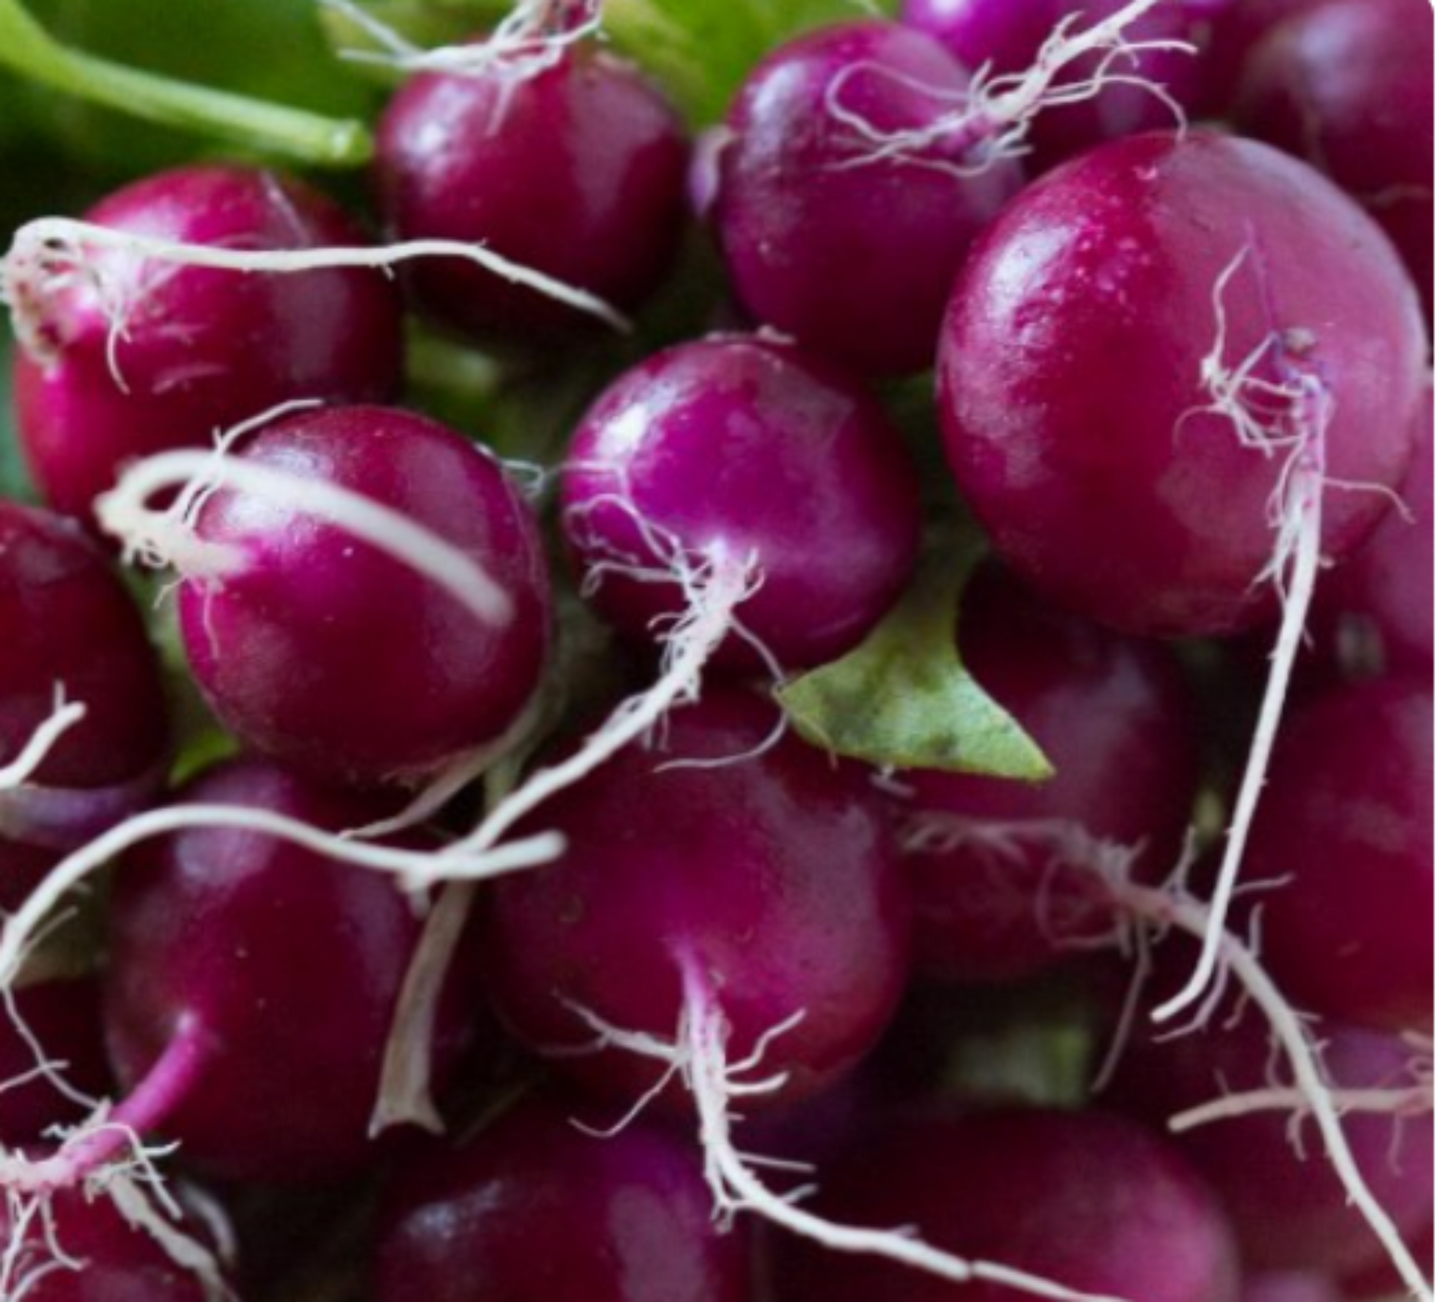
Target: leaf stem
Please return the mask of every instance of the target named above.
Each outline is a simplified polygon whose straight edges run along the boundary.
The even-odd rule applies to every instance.
[[[0,64],[53,89],[164,125],[213,135],[267,154],[279,154],[309,165],[341,168],[361,166],[372,154],[371,132],[359,121],[333,118],[179,80],[127,66],[62,45],[40,26],[17,0],[0,0]]]

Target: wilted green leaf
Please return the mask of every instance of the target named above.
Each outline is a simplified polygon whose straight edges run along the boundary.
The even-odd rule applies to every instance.
[[[884,767],[935,769],[1033,781],[1049,779],[1054,770],[1038,746],[968,672],[959,659],[956,636],[959,598],[982,548],[951,533],[932,549],[912,587],[894,610],[857,649],[832,664],[802,675],[781,691],[781,701],[797,729],[812,742],[831,751]]]

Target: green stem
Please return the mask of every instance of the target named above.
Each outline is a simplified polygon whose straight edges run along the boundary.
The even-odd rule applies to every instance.
[[[169,126],[211,134],[266,153],[285,155],[307,164],[330,167],[357,167],[371,158],[372,135],[360,121],[331,118],[161,76],[77,51],[60,44],[27,13],[18,0],[0,0],[0,66],[7,65],[24,76],[63,92]]]

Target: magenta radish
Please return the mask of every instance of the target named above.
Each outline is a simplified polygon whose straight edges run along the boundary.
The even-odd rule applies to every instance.
[[[360,407],[304,412],[270,424],[224,457],[185,460],[183,479],[199,470],[169,555],[184,579],[178,598],[183,639],[196,680],[225,722],[252,746],[330,781],[367,785],[422,778],[496,740],[529,704],[550,640],[549,586],[538,528],[530,508],[494,457],[444,426],[400,410]],[[415,534],[465,579],[474,579],[486,600],[477,610],[393,547]],[[137,503],[119,492],[101,504],[101,519],[124,534],[138,523]]]
[[[17,408],[24,451],[47,501],[66,513],[87,517],[93,498],[111,484],[119,467],[131,459],[176,446],[205,446],[215,433],[286,400],[303,398],[360,402],[387,399],[399,384],[401,361],[400,300],[393,286],[378,272],[349,268],[319,269],[293,275],[239,275],[233,271],[159,261],[121,243],[85,248],[72,266],[56,250],[49,259],[50,277],[10,287],[24,348],[17,355]],[[292,250],[364,244],[366,239],[339,208],[309,186],[278,174],[244,167],[207,165],[161,173],[116,192],[86,215],[88,221],[119,234],[229,250]]]
[[[729,1029],[729,1049],[741,1062],[772,1032],[800,1015],[804,1020],[767,1044],[759,1076],[788,1073],[769,1103],[814,1093],[855,1063],[879,1035],[901,992],[906,953],[906,904],[882,809],[858,768],[834,768],[826,756],[787,735],[759,754],[775,729],[775,709],[739,688],[716,689],[670,715],[663,748],[632,747],[549,803],[543,818],[566,837],[567,849],[558,863],[494,886],[486,941],[494,1002],[509,1027],[571,1077],[627,1105],[657,1082],[658,1064],[618,1046],[579,1053],[597,1038],[586,1015],[627,1030],[672,1039],[685,1008],[698,997]],[[688,1106],[685,1093],[668,1095],[675,1109]]]
[[[1264,795],[1246,862],[1247,878],[1281,883],[1260,896],[1264,953],[1279,983],[1304,1009],[1363,1024],[1426,1031],[1433,1025],[1433,693],[1428,680],[1395,677],[1341,686],[1309,702],[1284,722],[1273,777]]]
[[[971,141],[945,138],[902,158],[872,155],[873,145],[845,115],[899,135],[931,128],[969,90],[969,75],[931,38],[887,22],[859,22],[809,33],[781,47],[756,68],[730,110],[713,214],[735,292],[753,316],[856,371],[890,373],[921,370],[931,362],[949,284],[975,235],[1023,184],[1018,166],[1007,159],[971,168]]]
[[[1215,1197],[1180,1154],[1143,1127],[1098,1111],[1070,1113],[1019,1109],[958,1112],[939,1108],[880,1125],[842,1163],[821,1173],[820,1207],[838,1218],[879,1226],[914,1225],[921,1237],[962,1255],[997,1259],[1055,1281],[1062,1297],[1108,1297],[1133,1302],[1233,1302],[1238,1290],[1237,1250]],[[1001,1302],[1020,1296],[1007,1282],[985,1276],[962,1287],[879,1261],[820,1251],[809,1243],[778,1242],[775,1288],[792,1302],[951,1302],[955,1299]]]
[[[1230,111],[1230,120],[1243,133],[1272,143],[1312,163],[1358,200],[1381,222],[1403,257],[1427,306],[1432,300],[1434,224],[1433,189],[1433,13],[1426,0],[1324,0],[1271,26],[1247,51]]]
[[[756,590],[735,607],[735,621],[750,637],[729,639],[713,663],[756,672],[774,663],[806,668],[831,660],[860,640],[900,595],[916,555],[921,523],[916,480],[901,439],[873,398],[852,380],[794,347],[758,337],[723,336],[673,347],[626,372],[597,400],[573,437],[562,474],[562,504],[570,548],[602,613],[634,641],[654,640],[663,617],[680,617],[690,596],[677,566],[745,569],[756,577]]]
[[[233,827],[190,828],[132,851],[115,880],[104,1015],[111,1058],[127,1094],[109,1116],[143,1134],[159,1133],[180,1143],[186,1162],[228,1178],[290,1183],[334,1179],[358,1170],[370,1157],[367,1129],[393,1004],[421,926],[410,904],[389,881],[256,832]],[[260,760],[240,760],[213,769],[179,793],[177,804],[218,804],[283,814],[333,832],[367,823],[377,815],[374,803],[325,791]],[[43,1165],[62,1184],[113,1158],[102,1133],[72,1139]],[[445,1058],[455,1051],[458,1034],[444,1022],[436,1051]]]
[[[41,979],[11,992],[9,1005],[0,1007],[0,1145],[10,1148],[37,1143],[51,1126],[79,1123],[111,1086],[103,1040],[98,983],[93,976]]]
[[[1202,58],[1204,98],[1203,115],[1220,118],[1226,115],[1238,84],[1243,63],[1254,47],[1273,26],[1317,4],[1321,0],[1224,0],[1217,7]]]
[[[1039,785],[927,770],[903,774],[904,840],[914,899],[916,963],[931,976],[961,981],[1021,978],[1061,959],[1114,928],[1114,912],[1089,885],[1089,864],[1070,862],[1061,833],[1070,824],[1094,839],[1141,847],[1133,868],[1137,879],[1160,880],[1175,865],[1183,845],[1197,780],[1193,703],[1179,667],[1165,647],[1115,634],[1046,605],[997,568],[981,571],[966,589],[960,622],[960,657],[987,691],[1021,724],[1049,758],[1056,775]]]
[[[391,1182],[383,1199],[373,1260],[371,1297],[377,1302],[400,1302],[420,1296],[432,1302],[745,1302],[752,1297],[749,1233],[743,1224],[726,1232],[713,1223],[710,1195],[692,1146],[669,1131],[639,1121],[613,1137],[584,1133],[572,1120],[588,1113],[564,1097],[545,1095],[528,1098],[453,1149],[428,1154]]]
[[[636,68],[603,51],[580,45],[560,51],[554,63],[521,77],[506,61],[479,59],[477,67],[457,73],[423,73],[409,80],[391,103],[379,127],[376,186],[387,223],[401,240],[440,238],[478,243],[624,310],[635,308],[661,283],[683,230],[688,151],[680,120],[666,99]],[[488,340],[537,345],[567,338],[589,323],[577,312],[479,269],[442,259],[412,268],[405,281],[421,307],[455,328]]]
[[[1106,1098],[1161,1127],[1174,1116],[1180,1145],[1219,1194],[1240,1239],[1243,1261],[1253,1270],[1312,1270],[1335,1276],[1384,1267],[1380,1244],[1345,1195],[1298,1094],[1283,1083],[1276,1070],[1277,1048],[1259,1017],[1253,1011],[1235,1019],[1223,1018],[1158,1043],[1136,1034]],[[1326,1020],[1314,1028],[1348,1143],[1364,1181],[1406,1239],[1413,1241],[1431,1218],[1433,1206],[1431,1084],[1417,1073],[1426,1065],[1426,1052],[1393,1036]],[[1399,1275],[1390,1269],[1385,1291],[1399,1288]]]
[[[1386,517],[1355,557],[1320,578],[1319,617],[1312,625],[1318,643],[1330,650],[1346,669],[1374,668],[1419,673],[1433,673],[1434,511],[1433,401],[1423,404],[1418,443],[1400,494],[1400,505]]]
[[[169,731],[159,665],[137,608],[96,545],[72,522],[47,512],[0,500],[0,764],[0,856],[7,841],[60,851],[78,845],[144,804],[163,784],[169,755]],[[64,722],[44,749],[33,768],[24,756],[48,724]]]
[[[143,1226],[131,1222],[141,1191],[127,1188],[124,1212],[109,1198],[90,1199],[78,1192],[57,1194],[43,1214],[35,1205],[18,1213],[13,1205],[0,1209],[0,1296],[25,1302],[227,1302],[235,1296],[204,1232],[194,1220],[171,1220],[165,1212],[154,1211]]]
[[[1227,0],[1162,0],[1123,29],[1129,54],[1111,53],[1109,46],[1079,63],[1078,78],[1085,81],[1098,70],[1109,77],[1093,96],[1042,111],[1034,125],[1029,166],[1035,173],[1104,140],[1176,124],[1199,107],[1204,79],[1198,50],[1207,44],[1210,21]],[[1071,16],[1074,29],[1087,27],[1125,7],[1122,0],[905,0],[900,18],[906,25],[934,36],[970,70],[988,64],[994,74],[1025,74],[1062,21]]]
[[[1383,514],[1409,463],[1413,419],[1425,384],[1423,325],[1403,268],[1379,231],[1341,193],[1305,166],[1265,146],[1197,131],[1183,140],[1157,133],[1114,142],[1041,180],[993,228],[956,284],[940,349],[940,409],[949,456],[963,491],[1008,560],[1056,600],[1128,630],[1158,634],[1223,634],[1268,617],[1282,528],[1303,508],[1280,497],[1319,496],[1321,555],[1338,559],[1357,546]]]

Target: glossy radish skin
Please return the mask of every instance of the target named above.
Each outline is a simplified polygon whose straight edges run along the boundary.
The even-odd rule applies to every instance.
[[[400,410],[363,407],[304,413],[269,426],[241,446],[240,460],[340,487],[398,511],[462,551],[503,587],[515,606],[506,624],[486,624],[434,580],[334,526],[239,490],[217,492],[199,516],[199,538],[241,549],[244,566],[218,579],[197,578],[181,586],[179,604],[184,646],[196,679],[225,722],[255,748],[328,781],[365,785],[423,775],[499,736],[527,704],[539,677],[550,639],[549,586],[538,527],[529,507],[496,459],[446,427]]]
[[[1242,1302],[1341,1302],[1342,1294],[1329,1277],[1318,1273],[1289,1271],[1285,1272],[1264,1272],[1250,1275],[1244,1280],[1240,1297]]]
[[[1282,729],[1276,769],[1264,796],[1245,871],[1256,880],[1289,879],[1261,898],[1264,944],[1271,972],[1302,1008],[1372,1026],[1429,1031],[1433,1023],[1433,693],[1429,681],[1398,677],[1345,685],[1306,704]]]
[[[970,70],[989,64],[994,74],[1018,74],[1033,66],[1045,41],[1067,16],[1077,15],[1070,30],[1077,33],[1109,17],[1123,7],[1123,0],[904,0],[901,21],[936,38]],[[1176,124],[1176,114],[1162,97],[1137,86],[1114,85],[1081,102],[1044,111],[1031,134],[1030,170],[1036,173],[1105,140]],[[1199,58],[1184,51],[1144,51],[1135,58],[1121,61],[1117,71],[1160,87],[1185,115],[1193,116],[1204,90]],[[1124,34],[1129,41],[1173,40],[1201,47],[1208,39],[1209,22],[1223,0],[1165,0],[1129,25]],[[1098,64],[1096,60],[1079,60],[1069,71],[1069,80],[1084,80]]]
[[[1426,304],[1432,301],[1434,222],[1433,189],[1433,12],[1426,0],[1325,0],[1272,26],[1245,57],[1229,118],[1238,129],[1307,160],[1361,202],[1384,226],[1406,263]]]
[[[23,791],[0,792],[0,864],[4,864],[6,839],[33,840],[67,849],[67,825],[83,840],[102,831],[107,810],[117,818],[143,801],[162,782],[170,741],[159,664],[136,606],[100,550],[75,523],[48,512],[0,500],[0,766],[15,759],[54,710],[57,683],[63,685],[66,701],[85,705],[85,717],[60,737],[30,781],[37,786],[74,790],[76,807],[57,820],[41,818]]]
[[[1156,880],[1172,868],[1181,852],[1197,779],[1192,700],[1172,652],[1157,643],[1125,638],[1047,605],[997,567],[981,571],[965,592],[960,623],[960,656],[985,689],[1012,714],[1049,757],[1056,776],[1037,784],[931,771],[910,772],[901,779],[915,794],[902,805],[914,825],[931,814],[1017,829],[1021,859],[1002,859],[978,844],[947,850],[921,849],[907,856],[914,898],[916,963],[930,976],[956,980],[1008,980],[1028,975],[1070,956],[1069,941],[1107,935],[1114,919],[1093,893],[1071,890],[1071,869],[1087,875],[1090,866],[1060,855],[1047,830],[1063,822],[1095,839],[1142,847],[1134,869],[1138,878]]]
[[[1128,631],[1155,634],[1220,634],[1262,620],[1279,605],[1271,584],[1257,582],[1279,547],[1269,501],[1282,482],[1284,458],[1245,446],[1230,420],[1211,412],[1200,369],[1217,344],[1214,292],[1243,253],[1222,294],[1226,365],[1234,368],[1270,337],[1285,342],[1250,374],[1276,385],[1299,373],[1322,387],[1334,409],[1324,429],[1326,473],[1337,483],[1393,489],[1403,478],[1412,448],[1412,424],[1425,382],[1423,324],[1405,270],[1376,225],[1314,170],[1266,146],[1209,132],[1146,134],[1106,145],[1043,178],[1013,205],[980,243],[954,290],[938,354],[940,411],[948,456],[965,496],[1013,567],[1062,604]],[[1359,545],[1389,505],[1383,493],[1323,487],[1322,553],[1332,560]]]
[[[818,1204],[826,1213],[849,1223],[916,1226],[921,1237],[968,1258],[983,1258],[1033,1272],[1070,1289],[1137,1302],[1233,1302],[1239,1288],[1235,1248],[1222,1214],[1209,1190],[1174,1149],[1139,1125],[1104,1113],[1013,1109],[996,1111],[919,1113],[888,1126],[860,1145],[839,1169],[822,1171]],[[795,1302],[1013,1302],[1019,1291],[990,1283],[956,1284],[888,1263],[826,1251],[792,1240],[778,1243],[777,1292]]]
[[[1374,1232],[1346,1199],[1335,1172],[1323,1154],[1317,1128],[1310,1121],[1300,1125],[1297,1149],[1290,1112],[1275,1110],[1215,1122],[1177,1136],[1176,1141],[1218,1193],[1237,1234],[1244,1263],[1251,1271],[1313,1271],[1335,1276],[1388,1267]],[[1107,1102],[1162,1128],[1170,1115],[1225,1096],[1277,1083],[1271,1040],[1256,1014],[1235,1020],[1216,1020],[1190,1034],[1155,1043],[1136,1035],[1107,1094]],[[1408,1241],[1414,1240],[1433,1212],[1433,1117],[1426,1113],[1403,1119],[1361,1113],[1345,1117],[1344,1130],[1364,1181]],[[1414,1050],[1395,1036],[1324,1019],[1313,1027],[1333,1087],[1343,1090],[1409,1087]],[[1398,1290],[1398,1276],[1387,1274],[1386,1292]]]
[[[98,983],[92,975],[39,980],[14,991],[15,1010],[67,1085],[93,1097],[102,1097],[111,1091],[102,1031]],[[43,1078],[16,1085],[19,1078],[35,1070],[36,1056],[6,1012],[0,1008],[0,1084],[0,1143],[9,1148],[36,1143],[50,1126],[82,1122],[87,1110]]]
[[[550,802],[541,818],[567,838],[567,851],[555,864],[496,883],[485,936],[493,999],[503,1019],[526,1043],[543,1050],[589,1043],[593,1037],[570,1003],[616,1026],[675,1040],[683,1001],[681,963],[695,961],[712,977],[718,1006],[731,1027],[730,1051],[743,1060],[763,1034],[804,1009],[806,1019],[772,1044],[763,1073],[789,1072],[782,1089],[746,1101],[757,1106],[815,1093],[855,1063],[880,1035],[900,996],[907,956],[907,903],[883,811],[860,769],[839,766],[789,734],[751,759],[775,726],[775,707],[739,689],[715,689],[699,704],[675,709],[668,719],[665,750],[633,748]],[[560,1055],[554,1065],[590,1088],[625,1104],[634,1102],[659,1076],[659,1064],[623,1049]],[[718,761],[717,767],[659,767],[683,759]],[[691,1107],[680,1088],[666,1098],[684,1113]]]
[[[795,347],[754,337],[724,336],[676,346],[629,370],[598,399],[573,437],[563,474],[562,497],[574,557],[580,569],[623,555],[654,571],[667,567],[650,546],[636,517],[667,533],[692,556],[754,557],[762,588],[737,610],[737,618],[786,667],[811,667],[847,651],[886,613],[907,581],[917,550],[921,519],[915,476],[900,437],[874,399],[859,384]],[[607,575],[594,598],[605,616],[635,641],[654,642],[658,615],[681,612],[686,600],[677,586]],[[734,638],[715,662],[755,673],[762,667],[757,651]],[[630,494],[635,516],[614,503],[619,494]]]
[[[493,252],[597,296],[623,312],[637,307],[662,282],[681,236],[686,210],[684,187],[689,154],[680,118],[669,103],[635,66],[593,48],[573,47],[555,66],[523,79],[499,64],[475,75],[423,74],[410,79],[391,103],[379,127],[375,185],[390,229],[401,239],[444,238],[487,245]],[[489,340],[536,345],[558,341],[591,324],[576,311],[473,266],[441,260],[410,267],[405,280],[419,306],[460,331]]]
[[[14,1273],[6,1276],[7,1283],[19,1286],[13,1296],[26,1302],[212,1302],[216,1295],[197,1274],[177,1264],[146,1230],[131,1227],[108,1196],[91,1200],[78,1191],[66,1191],[52,1197],[55,1240],[79,1266],[42,1269],[54,1261],[38,1222],[31,1222],[25,1237],[29,1246],[18,1256]],[[0,1208],[0,1250],[13,1247],[11,1214]],[[204,1246],[204,1234],[192,1220],[183,1224],[180,1231]]]
[[[1321,577],[1316,637],[1321,646],[1332,647],[1343,662],[1356,657],[1376,661],[1387,670],[1432,673],[1434,664],[1434,489],[1433,402],[1424,404],[1419,441],[1400,493],[1400,507],[1390,511],[1360,551],[1343,565]]]
[[[385,876],[324,860],[273,838],[231,829],[192,829],[141,846],[127,857],[116,877],[111,913],[105,1013],[109,1050],[121,1085],[132,1089],[189,1024],[199,1047],[199,1071],[159,1127],[166,1138],[179,1140],[186,1162],[222,1178],[287,1183],[337,1179],[356,1172],[372,1155],[366,1134],[393,1010],[421,925],[406,899]],[[178,801],[249,806],[283,814],[333,832],[364,825],[379,817],[375,803],[318,788],[262,760],[238,760],[216,767],[181,791]],[[452,1022],[444,1020],[437,1070],[443,1070],[456,1041]]]
[[[840,119],[829,98],[886,132],[900,132],[936,123],[968,89],[969,75],[934,39],[896,24],[871,21],[820,29],[782,46],[756,67],[728,113],[731,142],[724,148],[714,217],[734,291],[754,317],[859,373],[906,373],[930,366],[950,283],[975,236],[1022,185],[1022,172],[1013,161],[999,160],[975,177],[958,173],[978,141],[943,140],[907,158],[864,162],[871,146],[855,127]]]
[[[379,272],[339,268],[286,274],[248,273],[164,264],[123,250],[87,249],[85,264],[116,284],[127,301],[121,333],[86,277],[42,298],[38,321],[47,356],[16,354],[16,399],[21,442],[37,482],[51,506],[87,518],[95,495],[110,486],[119,467],[134,459],[175,446],[206,446],[215,434],[290,399],[377,401],[393,396],[401,371],[401,302],[395,287]],[[153,175],[115,193],[86,214],[86,221],[139,235],[230,249],[269,250],[364,245],[366,237],[331,200],[299,181],[276,173],[238,166],[199,165]],[[111,371],[112,357],[124,386]]]
[[[752,1296],[748,1227],[741,1222],[726,1233],[713,1223],[711,1199],[692,1147],[673,1133],[639,1121],[609,1139],[583,1133],[572,1122],[581,1113],[575,1103],[549,1094],[527,1099],[456,1148],[428,1156],[396,1179],[384,1194],[373,1264],[371,1297],[377,1302],[406,1302],[421,1295],[431,1302],[746,1302]]]

